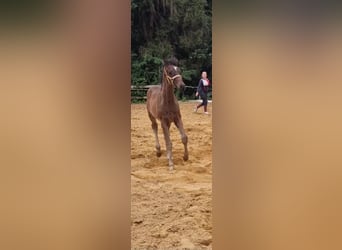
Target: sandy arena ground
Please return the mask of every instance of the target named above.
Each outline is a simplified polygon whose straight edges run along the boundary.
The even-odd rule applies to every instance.
[[[158,158],[155,152],[155,141],[145,104],[131,104],[131,245],[131,249],[212,249],[212,243],[212,121],[211,116],[204,115],[202,107],[198,113],[193,113],[194,103],[180,103],[183,122],[188,138],[189,159],[186,163],[182,160],[184,149],[177,129],[173,123],[170,130],[172,143],[175,168],[173,173],[169,173],[165,149],[165,144],[159,122],[158,132],[162,150],[162,156]],[[211,102],[207,109],[211,114]]]

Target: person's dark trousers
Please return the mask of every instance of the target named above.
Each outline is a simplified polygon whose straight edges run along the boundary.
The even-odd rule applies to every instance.
[[[202,106],[204,106],[204,112],[207,112],[207,104],[208,100],[207,99],[207,95],[203,93],[200,93],[201,99],[202,99],[202,103],[197,106],[197,109],[201,107]]]

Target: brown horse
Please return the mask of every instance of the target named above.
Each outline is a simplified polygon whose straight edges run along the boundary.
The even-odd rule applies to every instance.
[[[156,153],[157,157],[161,157],[161,151],[158,136],[158,127],[157,120],[160,121],[164,136],[167,151],[167,155],[170,170],[173,170],[172,141],[171,143],[169,129],[171,124],[173,121],[180,133],[182,142],[184,145],[184,155],[183,157],[184,161],[188,160],[188,154],[187,143],[188,139],[184,129],[178,102],[174,94],[174,88],[183,88],[185,85],[180,74],[180,70],[177,66],[177,61],[173,59],[164,62],[162,84],[151,87],[147,93],[147,109],[149,117],[152,123],[152,128],[155,136],[156,144],[155,146],[157,151]]]

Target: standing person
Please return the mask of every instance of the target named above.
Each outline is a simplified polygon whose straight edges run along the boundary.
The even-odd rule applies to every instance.
[[[199,94],[200,98],[201,96],[202,102],[194,108],[194,112],[197,112],[198,108],[200,108],[202,105],[204,108],[204,113],[208,115],[209,114],[207,111],[207,106],[208,100],[207,95],[209,88],[210,82],[208,78],[207,77],[207,72],[205,71],[203,71],[201,75],[202,78],[200,80],[197,89],[196,94],[196,98]]]

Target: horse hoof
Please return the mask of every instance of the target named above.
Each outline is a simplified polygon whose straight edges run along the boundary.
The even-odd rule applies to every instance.
[[[183,156],[183,160],[186,161],[190,158],[187,156]]]
[[[158,157],[162,156],[161,155],[161,152],[157,152],[156,155]]]

